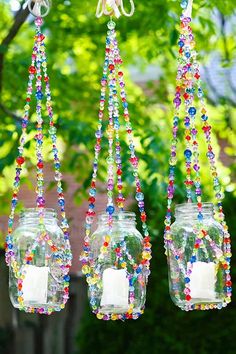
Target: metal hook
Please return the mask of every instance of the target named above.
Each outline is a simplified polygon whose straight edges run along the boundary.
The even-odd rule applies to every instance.
[[[193,0],[188,0],[188,4],[187,6],[183,11],[184,18],[185,17],[190,17],[191,19],[192,15],[192,12]]]
[[[27,5],[30,12],[32,14],[36,17],[44,17],[49,13],[51,5],[51,1],[49,0],[28,0],[26,4]]]
[[[115,17],[119,18],[121,15],[122,14],[125,16],[129,17],[133,15],[134,13],[135,8],[133,0],[130,0],[131,8],[130,13],[127,13],[124,8],[123,1],[124,0],[99,0],[98,3],[96,13],[96,17],[98,18],[104,15],[110,16],[115,15]],[[120,10],[119,8],[120,6]]]

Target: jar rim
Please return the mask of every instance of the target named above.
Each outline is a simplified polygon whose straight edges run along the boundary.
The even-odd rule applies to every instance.
[[[56,210],[52,208],[24,208],[20,213],[20,217],[24,217],[27,214],[31,214],[37,217],[38,216],[39,216],[40,209],[41,209],[45,216],[46,215],[48,217],[56,217],[57,215],[57,214]]]
[[[175,207],[175,213],[178,212],[184,212],[189,211],[194,212],[198,212],[198,203],[183,203],[181,204],[177,204]],[[202,211],[205,212],[213,212],[214,208],[214,207],[213,203],[209,202],[203,202],[202,205]]]
[[[112,214],[112,217],[113,221],[118,221],[122,220],[123,221],[130,221],[128,220],[136,221],[136,214],[134,212],[126,211],[120,211]],[[105,212],[101,212],[97,214],[98,216],[98,221],[107,221],[108,215],[109,214]]]

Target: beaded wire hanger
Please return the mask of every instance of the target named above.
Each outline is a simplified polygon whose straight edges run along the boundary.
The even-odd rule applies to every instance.
[[[69,235],[69,227],[65,212],[65,202],[62,183],[62,175],[60,171],[61,166],[57,144],[57,130],[54,123],[51,93],[48,73],[47,70],[47,61],[45,49],[45,37],[41,29],[43,22],[42,17],[46,16],[50,9],[50,1],[46,0],[28,0],[24,6],[28,6],[30,13],[36,17],[35,21],[36,31],[31,64],[29,68],[29,78],[26,97],[26,103],[24,107],[24,114],[22,118],[22,134],[20,138],[19,152],[16,161],[16,175],[15,175],[13,196],[11,206],[11,211],[8,222],[8,234],[6,238],[6,262],[17,280],[19,309],[26,312],[50,314],[54,311],[47,307],[36,308],[26,305],[24,300],[23,285],[26,270],[26,266],[33,264],[37,255],[35,251],[37,247],[42,247],[46,243],[50,249],[63,275],[63,300],[61,306],[57,311],[64,308],[69,296],[69,277],[68,273],[71,265],[71,257]],[[32,96],[35,89],[36,107],[36,115],[37,119],[36,128],[37,133],[34,137],[36,144],[36,155],[37,159],[36,170],[36,210],[38,213],[41,231],[37,236],[32,246],[26,252],[24,256],[23,266],[20,265],[17,256],[17,251],[13,236],[13,227],[16,207],[18,203],[18,194],[20,189],[21,173],[26,160],[24,155],[25,145],[27,141],[27,128],[29,124],[29,115],[31,106]],[[46,107],[49,120],[49,126],[47,132],[51,139],[55,173],[54,177],[57,185],[58,201],[61,214],[61,228],[64,234],[64,243],[60,245],[54,243],[46,231],[44,221],[46,210],[45,206],[44,185],[44,167],[43,154],[44,132],[44,123],[42,115],[42,100],[46,98]],[[62,255],[67,255],[65,260]],[[43,85],[46,86],[43,93]]]
[[[106,102],[106,96],[108,90],[108,124],[107,128],[108,142],[107,175],[107,205],[106,209],[107,219],[107,225],[109,225],[109,231],[100,250],[101,261],[107,255],[111,240],[110,235],[112,231],[113,221],[113,216],[116,211],[123,213],[124,209],[125,199],[123,193],[122,168],[122,161],[120,141],[120,100],[123,113],[126,132],[128,136],[128,143],[130,156],[129,160],[133,169],[133,174],[135,179],[136,191],[135,197],[138,203],[144,236],[140,263],[138,265],[129,254],[128,257],[129,261],[132,265],[132,275],[130,274],[122,258],[122,254],[126,252],[125,243],[120,247],[116,249],[116,264],[123,264],[131,283],[136,281],[142,271],[145,274],[146,280],[150,272],[149,268],[151,256],[151,247],[148,229],[146,222],[146,215],[144,205],[144,196],[141,189],[141,185],[138,173],[138,159],[135,152],[133,133],[131,124],[125,87],[124,76],[121,68],[122,62],[116,36],[115,23],[111,18],[107,25],[108,29],[106,43],[105,58],[101,83],[101,90],[98,127],[96,134],[95,155],[91,185],[89,192],[89,206],[86,217],[86,235],[84,241],[84,248],[80,258],[82,262],[82,271],[85,275],[91,292],[95,293],[99,291],[98,287],[101,282],[101,275],[97,265],[94,264],[93,255],[91,251],[91,229],[96,215],[95,211],[98,165],[101,148],[101,144],[104,127],[104,113]],[[113,15],[118,18],[122,13],[126,16],[131,16],[134,11],[134,2],[130,0],[131,6],[131,12],[127,13],[124,9],[122,0],[99,0],[96,14],[98,18],[104,14],[109,16]],[[141,309],[141,313],[133,314],[134,300],[134,294],[131,293],[129,309],[125,314],[119,314],[115,313],[110,316],[102,312],[98,305],[92,304],[92,310],[99,319],[110,320],[108,319],[116,320],[135,319],[139,317],[143,311],[144,307]],[[114,201],[115,176],[114,171],[114,166],[116,169],[117,186],[118,194]],[[119,100],[118,93],[121,95]]]
[[[177,162],[177,138],[181,116],[180,108],[183,102],[185,110],[185,116],[184,120],[186,148],[184,152],[186,167],[186,178],[185,182],[187,198],[188,203],[192,203],[195,198],[197,202],[198,218],[198,226],[195,231],[196,237],[192,255],[188,261],[187,269],[183,270],[185,274],[185,287],[184,291],[188,305],[185,306],[184,310],[200,310],[218,308],[222,308],[222,305],[215,303],[207,304],[207,302],[198,304],[191,304],[190,278],[193,266],[197,259],[197,253],[199,249],[206,253],[206,247],[209,247],[217,260],[218,266],[222,267],[224,274],[224,289],[223,308],[231,301],[232,288],[231,288],[230,263],[231,254],[230,237],[226,223],[222,205],[222,200],[223,196],[216,166],[216,161],[211,138],[211,131],[212,127],[209,125],[203,90],[201,84],[201,79],[199,63],[197,59],[197,53],[194,48],[195,44],[191,26],[191,17],[193,0],[184,0],[180,3],[183,10],[181,17],[180,30],[180,35],[178,43],[179,47],[178,67],[176,83],[177,83],[174,101],[175,112],[173,123],[173,138],[171,147],[170,170],[168,188],[168,199],[167,212],[165,220],[165,245],[167,256],[173,254],[178,264],[179,270],[182,267],[181,260],[184,256],[179,249],[175,248],[171,232],[172,208],[172,202],[174,197],[175,185],[175,169]],[[212,239],[204,227],[202,223],[204,217],[202,211],[203,206],[199,158],[198,137],[198,131],[196,127],[196,120],[197,110],[193,105],[196,94],[200,102],[200,111],[202,123],[202,127],[208,150],[206,154],[209,162],[217,204],[217,213],[215,210],[215,217],[219,220],[223,230],[223,252]]]

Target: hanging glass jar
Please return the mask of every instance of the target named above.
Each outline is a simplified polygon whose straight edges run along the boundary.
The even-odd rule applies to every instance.
[[[89,205],[86,217],[86,232],[83,251],[81,255],[82,271],[85,275],[89,288],[89,297],[92,310],[96,315],[98,319],[111,320],[137,319],[144,311],[147,278],[150,272],[151,247],[149,233],[146,221],[147,217],[145,211],[144,198],[138,173],[138,167],[139,161],[136,155],[132,127],[130,119],[121,58],[117,40],[114,21],[110,20],[107,26],[108,28],[106,42],[105,58],[101,83],[101,90],[98,127],[96,133],[95,155],[91,185],[89,191]],[[135,197],[137,201],[140,214],[143,236],[136,230],[135,215],[124,210],[126,200],[123,193],[123,169],[120,138],[121,123],[128,136],[129,160],[133,170],[136,192]],[[98,217],[98,229],[92,234],[92,226],[96,216],[95,209],[97,189],[98,162],[102,145],[102,137],[106,131],[108,138],[107,175],[107,204],[103,213]],[[108,123],[104,130],[104,120],[106,99],[108,95]],[[121,110],[125,122],[121,122],[120,115]],[[115,196],[115,188],[117,193]]]
[[[49,314],[64,308],[69,296],[69,272],[72,258],[69,239],[69,227],[65,211],[65,201],[62,183],[61,165],[57,145],[57,130],[55,126],[49,77],[47,71],[47,63],[45,47],[45,37],[40,29],[43,23],[41,16],[42,7],[46,8],[47,15],[49,3],[39,0],[29,1],[29,8],[36,17],[35,21],[36,31],[31,64],[29,68],[29,78],[22,122],[22,129],[16,162],[16,170],[11,207],[11,211],[8,222],[8,233],[6,239],[6,262],[9,267],[10,275],[10,297],[13,305],[20,310],[31,313]],[[25,143],[30,140],[27,130],[29,121],[31,102],[36,100],[36,117],[37,121],[34,135],[37,161],[36,166],[36,209],[28,209],[21,214],[18,227],[14,230],[14,222],[20,187],[22,169],[27,166],[25,154]],[[44,189],[44,166],[43,145],[45,134],[51,139],[53,159],[54,158],[55,179],[57,191],[57,203],[60,209],[61,223],[59,228],[57,221],[56,212],[45,207],[46,203]],[[48,117],[48,129],[45,130],[42,109],[42,102],[45,98]]]
[[[192,0],[180,3],[184,10],[181,16],[180,35],[178,43],[179,47],[178,68],[176,82],[176,89],[174,101],[175,111],[173,122],[173,137],[171,145],[170,168],[167,192],[168,196],[167,211],[165,222],[165,245],[169,268],[169,280],[171,297],[175,304],[184,310],[220,309],[230,303],[232,292],[230,270],[231,249],[230,242],[230,236],[226,222],[222,204],[223,195],[216,166],[216,159],[213,148],[211,134],[212,128],[209,122],[201,81],[200,69],[195,48],[195,43],[191,25]],[[186,189],[187,204],[177,205],[175,214],[176,220],[172,225],[172,205],[175,189],[175,173],[177,161],[177,152],[178,134],[182,113],[185,130],[185,142],[186,146],[183,153],[185,159],[186,177],[184,182]],[[207,149],[206,155],[209,162],[216,202],[216,207],[213,212],[213,204],[203,203],[202,192],[200,157],[198,139],[200,128],[197,119],[198,114],[201,119],[202,131],[206,141]],[[195,107],[194,103],[195,95],[199,98],[200,108]],[[181,109],[183,102],[184,110]]]
[[[214,219],[213,203],[203,203],[202,210],[203,220],[201,224],[202,229],[200,235],[198,232],[199,225],[197,205],[193,203],[177,205],[175,209],[175,221],[171,226],[170,230],[172,242],[168,244],[169,285],[171,297],[175,304],[182,309],[187,309],[194,304],[201,308],[213,308],[213,304],[219,309],[224,306],[224,289],[225,283],[231,287],[231,282],[224,269],[224,230],[221,224]]]
[[[14,307],[19,308],[23,307],[30,312],[46,313],[50,313],[54,311],[60,311],[64,306],[68,298],[68,290],[69,278],[68,271],[71,261],[71,251],[65,246],[63,230],[59,227],[56,212],[52,209],[44,209],[43,224],[37,209],[27,209],[21,213],[18,226],[14,231],[12,235],[12,239],[15,251],[15,261],[10,264],[10,275],[9,280],[10,298]]]
[[[87,279],[90,285],[89,290],[89,298],[92,309],[97,309],[106,316],[105,319],[111,316],[116,317],[113,313],[118,314],[125,319],[129,309],[132,308],[132,317],[137,319],[142,312],[145,303],[146,293],[146,276],[144,268],[137,266],[142,259],[143,243],[143,237],[136,228],[136,218],[134,213],[123,212],[121,213],[113,214],[113,224],[112,231],[109,230],[108,217],[106,213],[98,215],[98,226],[95,232],[91,236],[91,252],[93,260],[93,265],[91,275]]]

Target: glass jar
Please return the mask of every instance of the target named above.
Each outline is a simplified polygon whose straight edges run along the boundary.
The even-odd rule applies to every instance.
[[[229,270],[224,269],[224,231],[222,225],[214,219],[213,204],[209,203],[203,203],[201,216],[199,221],[199,215],[197,204],[188,204],[176,205],[175,216],[175,221],[171,226],[171,234],[169,242],[167,243],[169,274],[169,284],[170,294],[173,301],[177,306],[184,310],[221,308],[227,305],[225,302],[225,285],[230,277]]]
[[[60,311],[65,305],[69,296],[68,292],[69,280],[70,278],[68,274],[70,267],[72,258],[69,240],[66,240],[63,232],[59,226],[56,212],[52,209],[45,209],[43,218],[41,223],[38,209],[27,209],[20,214],[19,224],[12,234],[13,244],[14,260],[10,263],[9,276],[9,289],[11,301],[14,307],[28,312],[32,312],[49,314],[55,311]]]
[[[108,221],[108,217],[106,213],[102,214],[98,217],[98,227],[91,237],[91,256],[90,254],[92,272],[91,277],[87,278],[89,285],[89,293],[90,305],[99,318],[107,319],[138,318],[143,311],[146,295],[146,290],[147,274],[145,274],[145,268],[141,265],[143,246],[143,237],[136,228],[136,221],[135,214],[130,212],[122,212],[113,214],[112,228],[109,228]]]

